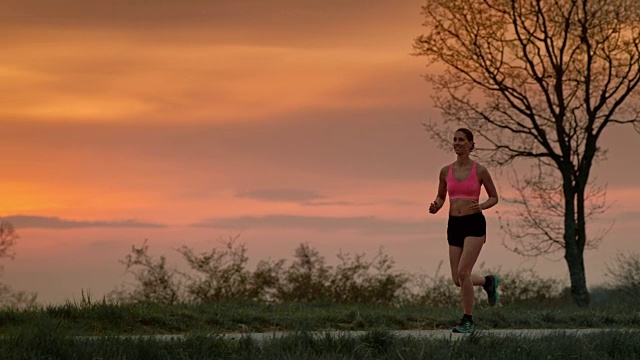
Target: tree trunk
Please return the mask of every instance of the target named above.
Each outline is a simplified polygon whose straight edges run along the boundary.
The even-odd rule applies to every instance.
[[[590,302],[590,296],[587,289],[585,273],[583,252],[578,250],[575,241],[571,243],[567,243],[565,255],[565,259],[569,269],[571,285],[571,292],[574,303],[579,306],[584,307],[588,306]]]
[[[574,200],[581,189],[574,189],[572,180],[567,175],[564,179],[565,213],[565,228],[564,232],[565,252],[565,259],[569,270],[571,286],[571,292],[574,303],[579,306],[584,307],[588,306],[590,301],[590,297],[587,289],[584,262],[584,244],[581,244],[578,238],[578,234],[585,234],[585,224],[583,220],[576,223],[576,210]],[[584,202],[578,206],[578,212],[583,211]],[[584,196],[578,196],[578,201],[584,201]]]

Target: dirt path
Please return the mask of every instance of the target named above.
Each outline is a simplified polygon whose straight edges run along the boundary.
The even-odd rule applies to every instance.
[[[581,335],[607,331],[623,331],[623,329],[499,329],[497,330],[476,330],[477,335],[517,336],[528,337],[535,337],[558,334]],[[392,330],[390,333],[400,336],[422,337],[435,338],[457,338],[467,336],[469,334],[457,334],[453,333],[449,330]],[[224,334],[224,338],[238,339],[249,336],[257,340],[266,340],[284,336],[290,334],[290,332],[276,332],[272,333],[259,333],[237,334]],[[327,332],[312,332],[316,336],[321,336],[325,334],[329,334],[335,336],[347,334],[353,336],[361,336],[367,333],[367,331],[331,331]]]
[[[476,330],[476,335],[503,336],[515,336],[532,338],[549,335],[583,335],[609,331],[616,331],[620,332],[625,331],[634,332],[635,336],[640,335],[640,330],[636,329],[603,329],[590,328],[586,329],[506,329],[484,330]],[[391,330],[390,333],[399,336],[451,339],[463,338],[470,335],[466,334],[457,334],[453,333],[449,330]],[[264,341],[278,338],[296,333],[294,332],[278,331],[279,332],[257,333],[232,333],[220,334],[224,339],[237,340],[248,337],[258,341]],[[341,336],[345,335],[354,336],[361,336],[371,331],[337,331],[315,332],[309,333],[318,337],[327,335],[334,336]],[[133,335],[129,336],[122,336],[122,338],[148,338],[170,340],[180,340],[185,338],[189,335],[146,335],[138,336]]]

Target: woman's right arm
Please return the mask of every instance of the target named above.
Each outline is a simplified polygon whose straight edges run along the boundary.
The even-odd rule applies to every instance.
[[[439,181],[438,192],[436,198],[433,203],[430,204],[429,212],[434,214],[438,212],[443,205],[446,199],[447,191],[446,174],[447,176],[447,167],[445,167],[440,170]]]

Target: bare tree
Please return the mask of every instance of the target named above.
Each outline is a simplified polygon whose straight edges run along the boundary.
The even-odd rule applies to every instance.
[[[426,125],[433,138],[442,140],[442,131],[453,124],[468,126],[490,145],[477,151],[493,165],[508,165],[519,159],[535,160],[537,166],[530,168],[534,175],[540,168],[548,181],[547,189],[560,189],[561,197],[553,201],[562,212],[562,222],[554,225],[555,233],[549,233],[553,245],[563,248],[570,275],[572,296],[576,304],[586,306],[589,302],[584,265],[584,250],[588,242],[586,221],[589,210],[585,208],[592,165],[604,154],[598,143],[606,127],[616,124],[631,124],[640,132],[640,110],[637,100],[637,87],[640,80],[640,3],[636,0],[429,0],[423,7],[425,33],[414,41],[415,54],[427,57],[430,64],[445,65],[442,73],[425,76],[434,87],[436,107],[443,111],[444,125],[433,123]],[[533,250],[545,251],[544,247]]]
[[[564,236],[564,199],[561,181],[551,168],[538,164],[536,171],[530,174],[519,175],[514,171],[509,180],[511,187],[516,190],[516,194],[505,198],[506,202],[517,205],[504,211],[498,211],[504,246],[511,251],[523,256],[535,257],[558,253],[565,249]],[[591,183],[586,191],[585,198],[585,220],[595,219],[597,215],[604,213],[609,207],[606,203],[606,190],[604,186],[598,186]],[[609,227],[598,229],[595,235],[590,235],[586,240],[585,249],[596,249],[613,225],[613,221]]]
[[[1,282],[0,283],[0,306],[14,308],[26,308],[35,306],[37,302],[37,294],[32,292],[20,291],[16,291],[10,286]],[[12,223],[0,218],[0,258],[4,258],[7,257],[13,259],[15,255],[13,248],[19,237]]]
[[[14,259],[15,253],[13,250],[15,243],[19,237],[12,223],[9,222],[2,219],[0,219],[0,258],[7,257]]]

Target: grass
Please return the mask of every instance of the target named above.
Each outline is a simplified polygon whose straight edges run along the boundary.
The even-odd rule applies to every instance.
[[[4,359],[221,359],[524,359],[605,359],[612,358],[631,359],[640,357],[640,344],[637,340],[638,332],[628,331],[572,336],[561,333],[535,338],[528,338],[515,336],[475,335],[459,338],[421,339],[399,336],[384,330],[375,330],[356,337],[329,334],[313,336],[306,332],[295,332],[290,335],[265,341],[257,341],[247,337],[237,340],[228,340],[218,336],[191,335],[184,338],[164,341],[150,338],[129,338],[103,337],[96,339],[66,337],[59,334],[51,328],[45,328],[20,332],[0,338],[0,356]]]
[[[27,310],[0,310],[0,358],[5,359],[472,359],[565,359],[640,358],[639,332],[631,329],[640,327],[640,311],[633,305],[593,306],[589,308],[548,304],[510,305],[494,308],[479,306],[475,314],[477,329],[514,328],[615,328],[628,330],[581,335],[558,334],[536,338],[509,336],[505,337],[482,333],[461,338],[421,339],[400,336],[389,331],[404,329],[448,329],[460,316],[459,308],[433,308],[425,306],[388,307],[370,304],[342,305],[326,303],[306,304],[302,303],[272,304],[230,302],[202,305],[178,305],[138,304],[120,305],[104,303],[86,303],[44,307]],[[224,338],[219,334],[231,332],[268,332],[277,330],[291,331],[290,335],[261,342],[244,336],[240,341]],[[310,331],[365,330],[365,335],[352,336],[324,333],[320,336],[313,336]],[[183,338],[160,340],[156,338],[115,336],[142,334],[186,334]]]
[[[247,332],[349,330],[371,330],[383,328],[391,330],[410,329],[448,329],[461,316],[459,308],[436,308],[424,306],[410,306],[392,307],[369,304],[343,305],[328,303],[308,304],[304,303],[270,304],[247,302],[227,302],[213,304],[185,305],[132,304],[122,305],[104,303],[60,305],[24,310],[0,310],[0,335],[9,335],[17,331],[49,326],[64,334],[73,335],[100,335],[173,334]],[[615,305],[580,308],[569,305],[538,304],[534,305],[513,305],[491,308],[482,305],[477,308],[475,315],[477,328],[484,329],[511,328],[635,328],[640,327],[640,312],[634,305]]]

